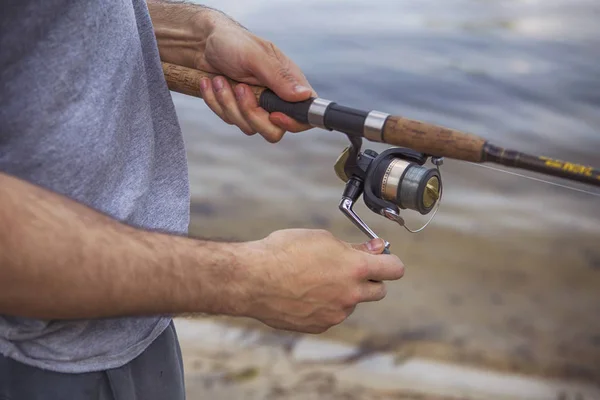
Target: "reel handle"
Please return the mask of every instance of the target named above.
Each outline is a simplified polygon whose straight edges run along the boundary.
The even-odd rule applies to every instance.
[[[360,230],[371,239],[376,239],[380,237],[356,214],[356,212],[352,209],[355,203],[363,192],[364,184],[361,179],[355,177],[351,177],[346,184],[345,189],[338,207],[341,212]],[[384,240],[385,246],[384,254],[391,254],[389,250],[390,243]]]

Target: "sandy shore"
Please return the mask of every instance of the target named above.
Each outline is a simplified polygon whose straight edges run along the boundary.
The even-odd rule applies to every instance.
[[[233,326],[221,319],[178,319],[176,323],[183,350],[186,373],[187,391],[189,400],[211,398],[227,400],[242,399],[299,399],[450,400],[499,400],[600,399],[600,387],[555,379],[545,379],[478,368],[471,368],[416,356],[403,358],[393,353],[378,351],[364,355],[359,347],[330,340],[314,335],[304,335]]]

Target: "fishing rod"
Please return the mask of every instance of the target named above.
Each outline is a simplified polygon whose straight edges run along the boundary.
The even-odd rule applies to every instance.
[[[337,176],[346,183],[339,208],[363,233],[372,238],[378,237],[353,210],[354,205],[362,194],[366,206],[372,211],[393,221],[413,233],[419,232],[429,224],[439,208],[443,191],[440,168],[444,157],[478,164],[491,163],[562,178],[600,187],[600,170],[592,167],[540,156],[535,156],[497,146],[478,136],[424,122],[393,115],[378,111],[366,111],[348,107],[318,97],[294,103],[285,101],[267,88],[249,85],[259,104],[267,112],[281,112],[302,123],[315,127],[345,133],[351,143],[337,159],[334,168]],[[170,90],[195,97],[201,97],[200,81],[203,77],[211,79],[217,75],[198,70],[163,62],[163,71]],[[420,229],[410,230],[400,214],[400,209],[410,209],[425,215],[436,209],[427,223]],[[389,144],[395,146],[380,153],[369,149],[361,151],[363,138],[369,141]],[[229,83],[235,87],[239,82],[228,79]],[[433,167],[424,166],[429,158]],[[386,241],[386,253],[390,246]]]

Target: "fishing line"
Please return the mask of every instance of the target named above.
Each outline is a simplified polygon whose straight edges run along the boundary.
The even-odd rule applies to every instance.
[[[598,197],[600,197],[600,193],[585,190],[553,182],[521,174],[481,164],[470,162],[465,163],[478,167],[484,168],[495,171],[504,173],[515,176],[520,177],[539,182],[559,187],[574,191],[583,193]]]

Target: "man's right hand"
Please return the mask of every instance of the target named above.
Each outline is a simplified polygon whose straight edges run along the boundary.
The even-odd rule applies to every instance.
[[[0,172],[0,225],[5,229],[0,229],[0,314],[48,320],[200,313],[251,317],[275,328],[314,333],[322,332],[346,319],[358,303],[381,300],[387,293],[383,281],[400,279],[404,271],[403,263],[394,255],[383,255],[383,241],[379,239],[360,245],[351,245],[337,239],[329,232],[318,230],[278,230],[262,240],[240,243],[206,241],[139,229],[122,223],[73,200]]]
[[[239,310],[239,314],[257,319],[274,328],[311,333],[321,333],[342,322],[352,313],[358,303],[378,301],[386,296],[386,287],[382,281],[401,279],[405,267],[398,257],[391,255],[383,255],[384,245],[383,240],[377,239],[358,245],[351,245],[336,239],[329,231],[294,229],[274,232],[263,240],[248,243],[251,252],[266,261],[245,272],[242,298],[246,300]]]

